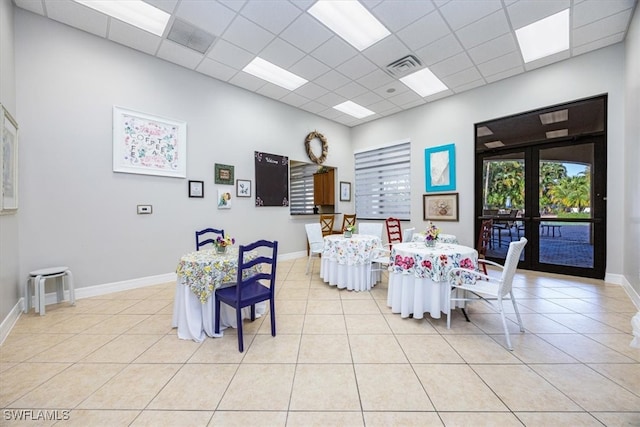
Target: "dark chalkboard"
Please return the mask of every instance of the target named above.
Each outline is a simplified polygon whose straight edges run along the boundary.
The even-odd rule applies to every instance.
[[[288,157],[260,152],[255,152],[255,180],[256,184],[255,195],[255,206],[278,206],[289,207],[288,187],[289,165]]]

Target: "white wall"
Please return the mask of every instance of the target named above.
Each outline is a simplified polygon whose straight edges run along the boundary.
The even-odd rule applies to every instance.
[[[306,252],[305,222],[317,221],[317,217],[295,218],[290,216],[288,208],[274,207],[255,208],[253,199],[233,199],[231,210],[217,210],[217,186],[235,193],[235,187],[214,185],[214,163],[235,165],[235,178],[254,180],[254,150],[288,156],[293,160],[308,161],[303,141],[308,132],[316,129],[327,137],[330,149],[325,164],[339,168],[336,180],[352,181],[353,159],[347,127],[74,29],[31,13],[16,9],[16,59],[18,107],[22,121],[20,175],[21,180],[20,271],[23,276],[31,269],[52,265],[68,265],[74,273],[78,288],[173,272],[181,254],[194,250],[194,230],[210,226],[223,228],[241,243],[263,238],[280,240],[279,254]],[[117,173],[112,172],[112,109],[113,105],[188,122],[188,179]],[[187,198],[187,179],[205,181],[205,199]],[[153,215],[136,215],[136,204],[153,204]],[[337,207],[341,211],[352,211],[349,203]]]
[[[640,295],[640,174],[637,169],[640,162],[640,29],[640,8],[636,7],[635,13],[625,42],[626,62],[626,112],[625,149],[626,169],[625,190],[626,202],[624,208],[625,215],[624,222],[624,258],[625,266],[624,271],[626,279],[635,290]]]
[[[0,320],[5,319],[19,298],[19,240],[18,236],[20,212],[7,215],[0,215]],[[16,111],[14,41],[14,22],[13,7],[11,1],[0,1],[0,102],[18,122],[19,126],[22,125],[21,118]],[[0,341],[1,343],[4,329],[0,328]]]
[[[416,194],[412,201],[412,227],[424,228],[422,208],[422,194],[425,190],[424,148],[450,143],[456,143],[457,185],[460,207],[460,221],[439,224],[446,232],[457,235],[462,244],[475,246],[474,223],[474,124],[479,122],[591,96],[608,93],[608,167],[607,274],[622,274],[623,251],[620,238],[626,233],[623,227],[624,182],[624,139],[624,46],[619,44],[587,54],[427,104],[409,111],[352,128],[352,142],[355,150],[371,145],[381,144],[402,138],[410,138],[412,142],[411,185]]]

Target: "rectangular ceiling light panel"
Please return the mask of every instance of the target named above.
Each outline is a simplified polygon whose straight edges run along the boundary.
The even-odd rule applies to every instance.
[[[248,65],[243,68],[243,71],[253,75],[261,79],[277,85],[292,91],[305,84],[307,80],[279,67],[259,57],[255,57]]]
[[[503,142],[498,140],[499,141],[495,141],[484,143],[484,145],[488,148],[494,148],[501,147],[505,145]]]
[[[569,49],[570,45],[569,34],[569,22],[570,14],[568,8],[560,12],[516,30],[516,35],[524,61],[527,63]]]
[[[539,117],[543,125],[547,125],[555,123],[567,121],[568,119],[568,109],[560,110],[548,113],[540,114]]]
[[[482,126],[477,128],[477,137],[480,137],[492,135],[494,133],[486,126]]]
[[[139,0],[116,1],[110,0],[73,0],[76,2],[103,13],[158,36],[162,36],[170,17],[169,14],[143,1]]]
[[[561,137],[568,136],[568,129],[559,129],[561,130],[550,131],[546,132],[546,137],[547,139],[551,139]]]
[[[425,97],[448,89],[446,85],[435,76],[427,67],[421,70],[404,77],[399,80],[422,97]]]
[[[319,0],[312,7],[308,9],[308,12],[335,33],[360,51],[365,49],[391,34],[387,28],[383,25],[363,6],[357,0]]]
[[[372,111],[351,101],[347,101],[332,107],[335,109],[359,119],[375,114],[376,113]]]

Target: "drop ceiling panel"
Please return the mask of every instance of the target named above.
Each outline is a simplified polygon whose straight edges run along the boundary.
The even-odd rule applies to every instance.
[[[465,48],[469,49],[510,32],[511,30],[504,11],[500,10],[492,14],[461,29],[456,33],[460,41]]]
[[[240,70],[244,68],[256,56],[249,52],[224,40],[217,39],[207,55],[208,57],[218,62],[225,64],[230,67]]]
[[[351,81],[351,82],[335,90],[334,92],[339,95],[348,99],[352,99],[358,96],[368,92],[368,89],[361,85],[355,82]]]
[[[372,13],[380,20],[385,27],[392,31],[397,31],[405,27],[425,15],[435,10],[434,4],[429,1],[417,1],[397,0],[395,1],[384,1],[380,3],[372,9]]]
[[[276,38],[260,52],[259,56],[264,59],[280,67],[287,69],[304,57],[305,53],[283,40],[278,38]]]
[[[311,100],[321,97],[328,93],[330,91],[314,83],[310,82],[305,84],[299,88],[295,90],[295,94],[296,93],[302,96]]]
[[[311,53],[313,57],[330,67],[336,67],[356,55],[358,51],[340,38],[336,36],[334,36],[320,46]]]
[[[25,0],[13,0],[18,7],[40,15],[45,15],[44,5],[41,1]]]
[[[608,0],[606,1],[587,1],[576,4],[573,10],[574,10],[572,24],[573,28],[577,28],[588,24],[606,17],[612,15],[616,14],[622,11],[628,10],[632,11],[636,2],[632,0]]]
[[[347,84],[350,80],[344,75],[334,70],[332,70],[315,79],[315,83],[331,91],[336,89]]]
[[[148,3],[170,14],[174,13],[176,9],[176,6],[178,2],[178,0],[144,0]],[[237,1],[240,2],[240,0]]]
[[[442,61],[463,51],[462,47],[454,35],[448,35],[420,49],[416,50],[417,55],[424,65],[429,66]]]
[[[598,40],[620,32],[624,32],[631,16],[631,11],[630,9],[602,19],[573,30],[573,46],[578,46]]]
[[[396,37],[392,35],[380,41],[364,51],[363,50],[363,55],[373,63],[382,68],[393,62],[410,54],[412,52]]]
[[[174,16],[188,22],[204,31],[219,37],[224,32],[235,17],[235,13],[228,8],[216,2],[188,1],[181,1]]]
[[[305,56],[288,70],[295,74],[308,80],[313,80],[318,77],[328,72],[331,68],[314,58],[310,56]]]
[[[356,80],[361,77],[370,73],[379,68],[378,67],[362,55],[357,55],[340,65],[336,68],[338,71],[352,79]]]
[[[242,15],[274,34],[279,34],[295,20],[302,12],[299,8],[289,1],[275,0],[257,1],[248,2],[241,11]]]
[[[494,59],[478,65],[477,67],[484,77],[486,77],[500,73],[523,65],[523,61],[519,53],[520,52],[513,52]]]
[[[482,1],[451,1],[443,5],[439,9],[444,18],[453,30],[457,30],[470,24],[476,22],[480,19],[493,13],[498,10],[502,9],[502,4],[500,0],[484,0]]]
[[[239,72],[235,69],[208,58],[205,58],[201,63],[196,69],[196,71],[207,75],[222,81],[227,81]]]
[[[109,27],[109,34],[108,38],[113,41],[151,55],[155,55],[162,40],[162,38],[117,20],[113,19]]]
[[[254,23],[241,16],[237,16],[235,19],[224,33],[223,38],[231,43],[236,45],[256,55],[270,43],[275,37],[273,34]]]
[[[157,54],[158,57],[190,69],[195,69],[202,60],[205,57],[201,54],[169,40],[163,40]]]
[[[281,98],[279,100],[293,106],[298,107],[307,103],[311,100],[293,92],[289,92],[288,94]]]
[[[468,50],[468,52],[472,60],[477,64],[479,64],[515,51],[518,49],[516,41],[511,33],[508,33],[503,35]]]
[[[434,74],[440,78],[445,77],[458,72],[469,68],[473,66],[473,64],[466,53],[463,52],[431,66],[430,69]]]
[[[448,87],[454,90],[458,89],[473,82],[483,79],[481,75],[475,67],[471,67],[459,72],[441,78],[444,84]]]
[[[411,49],[415,50],[427,45],[451,33],[449,26],[438,12],[434,12],[425,16],[398,32],[398,37],[403,40],[406,45]]]
[[[311,52],[331,38],[333,33],[311,16],[307,14],[302,14],[288,27],[280,34],[280,37],[291,44],[306,52]]]

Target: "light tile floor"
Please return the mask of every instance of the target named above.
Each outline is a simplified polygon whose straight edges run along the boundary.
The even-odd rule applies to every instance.
[[[403,319],[386,307],[386,279],[370,291],[357,293],[330,287],[319,280],[317,260],[311,275],[305,275],[306,258],[278,263],[277,338],[270,337],[268,317],[245,323],[245,354],[238,353],[236,330],[226,330],[223,338],[210,338],[201,343],[179,340],[171,326],[175,282],[81,300],[72,308],[65,303],[48,306],[44,318],[32,312],[21,317],[0,349],[0,425],[119,426],[509,426],[640,426],[640,350],[629,347],[632,338],[631,317],[638,311],[622,287],[588,279],[519,271],[514,282],[527,332],[521,335],[515,322],[510,324],[515,352],[506,349],[499,315],[486,303],[475,303],[468,308],[470,324],[458,312],[453,315],[451,330],[446,329],[446,317],[425,320]],[[13,421],[18,414],[40,420]]]

